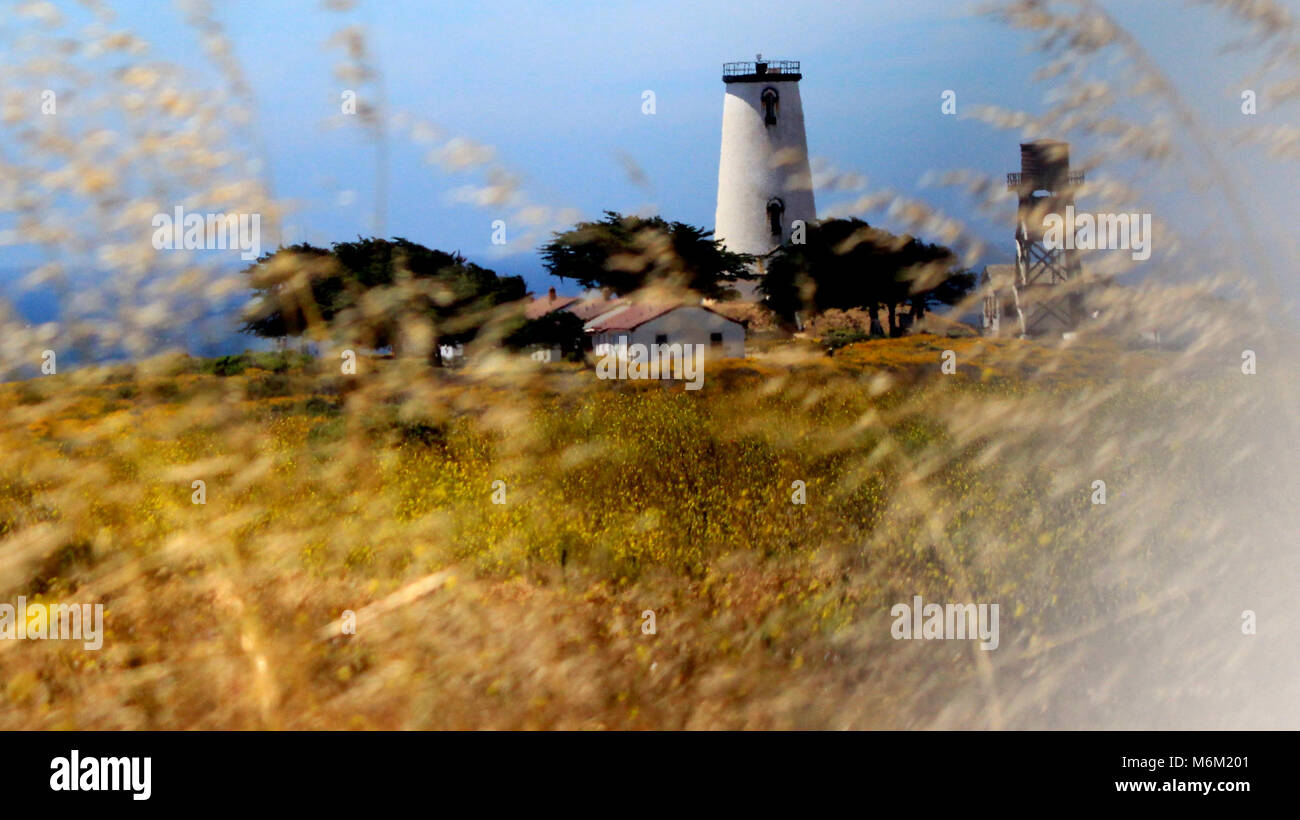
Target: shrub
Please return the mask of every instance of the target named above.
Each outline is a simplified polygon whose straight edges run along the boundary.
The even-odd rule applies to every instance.
[[[871,337],[860,330],[841,329],[837,328],[827,331],[822,338],[822,342],[830,352],[851,344],[867,340]]]

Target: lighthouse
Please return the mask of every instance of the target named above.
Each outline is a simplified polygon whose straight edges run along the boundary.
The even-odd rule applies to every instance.
[[[759,54],[755,61],[725,63],[722,70],[725,87],[715,229],[715,236],[730,251],[756,255],[761,274],[766,256],[789,239],[796,221],[811,222],[816,216],[799,83],[801,79],[800,62],[765,60]]]

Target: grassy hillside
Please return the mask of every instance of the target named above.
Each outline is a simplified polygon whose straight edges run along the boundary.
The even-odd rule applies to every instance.
[[[396,360],[363,361],[357,376],[341,376],[333,363],[272,356],[225,360],[161,359],[136,367],[74,372],[0,387],[0,600],[104,602],[107,639],[98,653],[72,642],[0,641],[0,728],[599,728],[1026,726],[1123,724],[1137,708],[1151,726],[1234,693],[1232,686],[1151,694],[1143,686],[1144,664],[1114,664],[1116,639],[1142,657],[1204,674],[1202,658],[1168,642],[1170,619],[1189,629],[1215,596],[1233,594],[1231,579],[1212,592],[1180,584],[1187,557],[1211,534],[1238,569],[1255,558],[1249,544],[1231,541],[1237,522],[1195,499],[1241,490],[1243,467],[1224,462],[1222,430],[1183,423],[1223,408],[1244,412],[1232,359],[1177,363],[1175,354],[1132,352],[1097,343],[1060,349],[1031,342],[921,337],[854,344],[829,357],[813,342],[779,345],[751,359],[710,366],[700,392],[656,382],[600,382],[588,368],[500,359],[454,374]],[[1002,611],[1000,649],[983,653],[970,641],[894,641],[889,608],[918,594],[928,601],[998,602]],[[1108,483],[1108,504],[1091,503],[1096,478]],[[343,612],[357,612],[356,635],[340,634]],[[939,372],[943,350],[956,353],[956,374]],[[206,504],[193,504],[194,481],[205,481]],[[1272,507],[1258,497],[1243,516]],[[791,501],[803,481],[807,503]]]

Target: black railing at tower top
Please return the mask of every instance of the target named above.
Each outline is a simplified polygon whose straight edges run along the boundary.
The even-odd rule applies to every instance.
[[[769,61],[748,61],[724,63],[723,72],[723,78],[751,76],[782,75],[800,74],[800,61],[787,61],[771,60]]]
[[[1038,180],[1028,179],[1020,172],[1012,172],[1007,174],[1007,186],[1008,190],[1017,190],[1026,182],[1036,182]],[[1085,177],[1084,172],[1080,171],[1073,171],[1068,173],[1067,184],[1072,185],[1079,185],[1083,184]]]

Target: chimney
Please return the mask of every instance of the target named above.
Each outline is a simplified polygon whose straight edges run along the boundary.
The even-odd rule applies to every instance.
[[[548,293],[548,301],[554,302],[557,297],[556,291],[554,287],[550,287]]]

